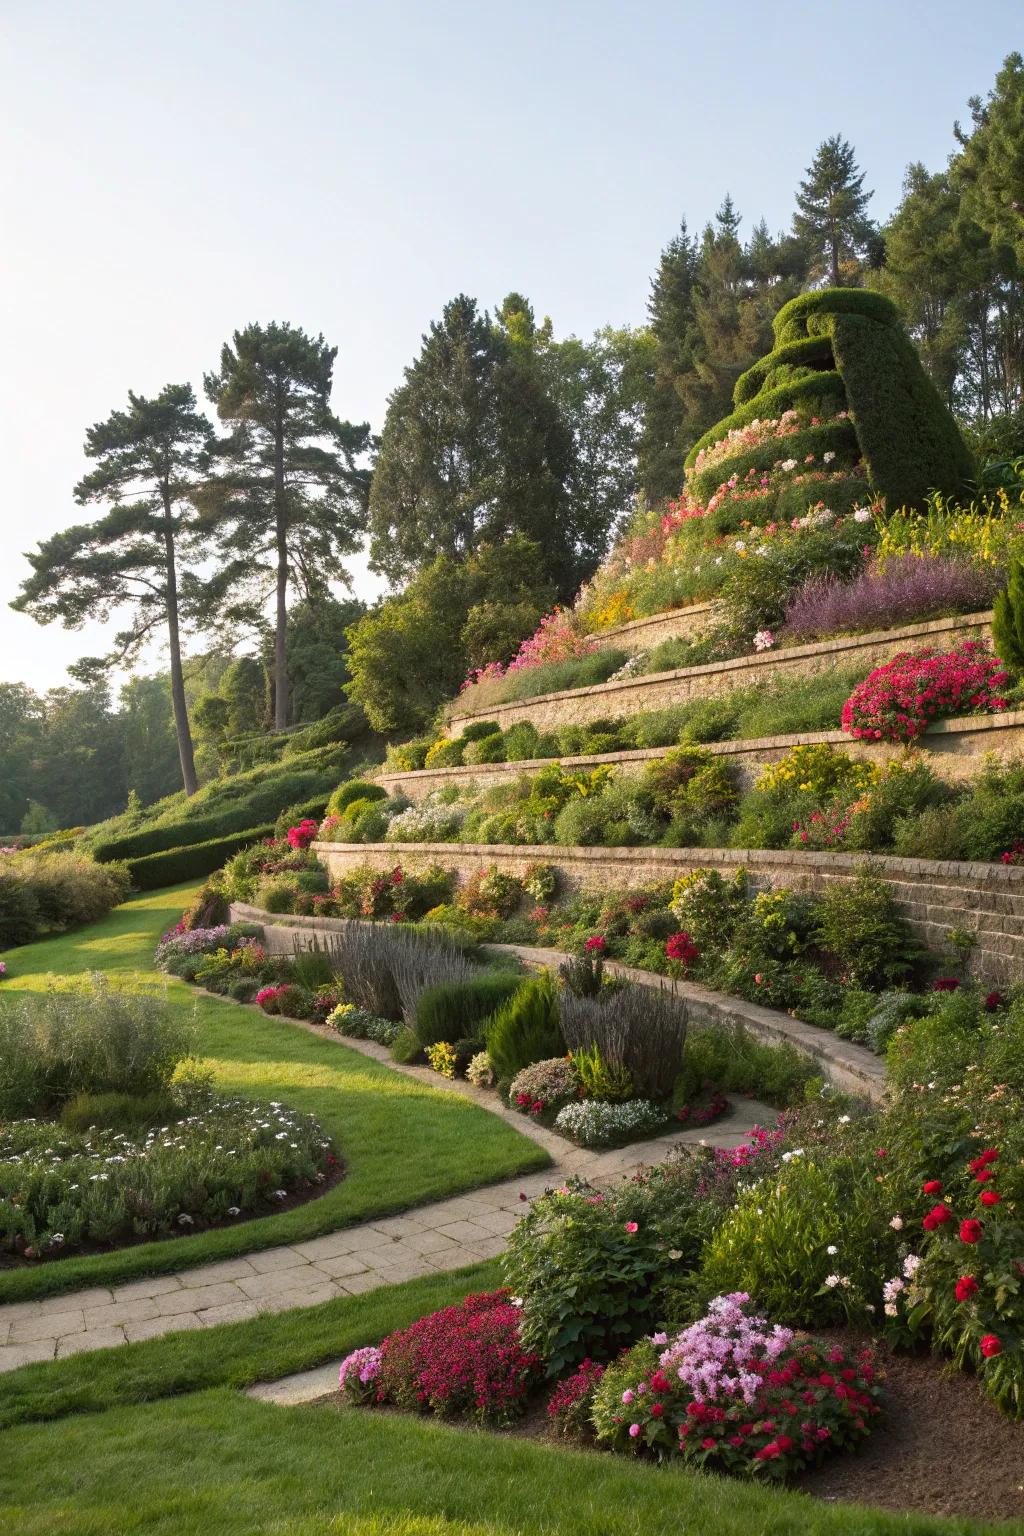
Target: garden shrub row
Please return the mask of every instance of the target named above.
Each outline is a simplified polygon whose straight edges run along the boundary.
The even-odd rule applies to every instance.
[[[125,863],[101,865],[83,853],[42,848],[15,854],[0,855],[0,947],[27,943],[47,933],[64,931],[99,919],[125,898],[130,887],[130,871]]]

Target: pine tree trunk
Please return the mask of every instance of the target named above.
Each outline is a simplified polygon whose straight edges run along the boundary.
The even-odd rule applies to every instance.
[[[180,645],[177,584],[173,530],[169,502],[165,490],[165,525],[164,529],[167,581],[167,613],[173,714],[184,790],[189,797],[197,791],[198,784],[194,760],[194,752],[185,696]]]
[[[279,421],[276,435],[274,477],[275,515],[277,560],[276,585],[276,614],[274,680],[274,705],[275,729],[281,730],[288,724],[288,687],[286,641],[288,564],[284,474],[283,424]]]
[[[839,240],[837,235],[833,234],[831,241],[831,270],[832,286],[840,286],[839,247]]]

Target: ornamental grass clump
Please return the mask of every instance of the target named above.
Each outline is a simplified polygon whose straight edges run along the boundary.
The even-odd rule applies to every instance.
[[[661,1457],[679,1456],[695,1467],[781,1479],[817,1463],[827,1454],[857,1445],[870,1434],[879,1411],[877,1373],[869,1350],[851,1351],[802,1340],[788,1329],[746,1312],[750,1297],[742,1291],[715,1297],[705,1316],[670,1342],[664,1333],[644,1342],[606,1371],[594,1394],[593,1419],[599,1442],[619,1451],[646,1451]]]
[[[853,692],[842,708],[842,730],[858,739],[908,741],[922,734],[933,720],[966,714],[1003,712],[1008,705],[1000,690],[1010,681],[999,660],[977,641],[966,641],[949,652],[900,653],[889,662],[873,670]]]
[[[562,1032],[571,1053],[596,1046],[604,1064],[627,1075],[638,1098],[660,1100],[669,1097],[681,1067],[687,1027],[687,1005],[666,987],[605,987],[595,996],[579,995],[567,989],[562,992],[560,1011]]]
[[[523,1411],[529,1390],[540,1377],[540,1358],[521,1343],[519,1325],[520,1311],[506,1290],[470,1295],[463,1302],[422,1317],[410,1327],[388,1335],[377,1350],[363,1348],[346,1357],[340,1369],[340,1388],[349,1401],[394,1406],[407,1411],[432,1413],[444,1418],[465,1418],[493,1427],[509,1423]]]

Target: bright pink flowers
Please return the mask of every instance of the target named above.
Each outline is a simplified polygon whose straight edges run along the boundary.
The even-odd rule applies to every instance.
[[[900,653],[887,663],[873,670],[856,688],[842,708],[842,729],[858,739],[908,741],[921,734],[934,719],[964,714],[1003,711],[1008,703],[998,692],[1009,680],[998,659],[976,641],[967,641],[948,653]]]
[[[303,850],[309,847],[316,838],[318,833],[318,824],[316,820],[307,817],[301,820],[298,825],[289,828],[287,834],[287,840],[291,848],[298,850]]]
[[[986,1358],[994,1358],[1002,1353],[1002,1343],[998,1336],[992,1333],[988,1333],[981,1338],[979,1346],[982,1355]]]
[[[588,938],[584,944],[584,950],[589,953],[603,955],[607,949],[607,941],[602,935],[595,935]]]

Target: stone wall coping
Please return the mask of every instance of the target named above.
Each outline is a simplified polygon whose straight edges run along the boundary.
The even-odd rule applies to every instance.
[[[811,872],[819,870],[853,874],[867,864],[883,876],[906,875],[927,883],[953,878],[970,880],[986,886],[1001,886],[1014,893],[1024,894],[1024,867],[977,861],[937,861],[889,855],[796,850],[669,848],[655,846],[595,847],[551,845],[496,845],[461,843],[407,843],[393,842],[358,844],[315,841],[311,846],[317,855],[332,851],[365,857],[370,851],[391,850],[397,863],[403,855],[433,856],[440,860],[460,855],[561,864],[634,865],[649,853],[660,864],[676,864],[686,871],[714,859],[716,864],[744,868],[785,864]]]
[[[580,767],[592,765],[655,761],[685,742],[669,746],[602,753],[561,755],[554,757],[410,770],[381,771],[374,775],[375,781],[389,784],[438,778],[466,780],[506,775],[513,771],[534,772],[556,764]],[[713,755],[732,756],[788,749],[800,745],[825,743],[858,747],[871,752],[872,748],[898,747],[903,743],[873,743],[861,741],[839,730],[832,730],[756,738],[745,738],[692,745]],[[936,722],[910,745],[927,750],[929,737],[967,735],[1024,727],[1024,709],[993,714],[951,718]]]
[[[719,605],[711,600],[683,606],[675,609],[665,610],[652,615],[647,615],[607,628],[591,632],[587,638],[599,640],[603,642],[613,637],[627,638],[632,635],[641,635],[646,628],[665,624],[674,620],[701,616],[714,610]]]
[[[579,688],[532,695],[526,698],[505,700],[486,709],[460,710],[458,697],[453,701],[448,720],[451,726],[489,718],[502,709],[528,706],[586,697],[603,697],[624,690],[669,680],[774,668],[780,660],[797,660],[852,652],[886,642],[911,641],[989,624],[992,618],[991,610],[908,625],[897,629],[873,631],[736,657],[729,660],[612,680]]]
[[[757,1035],[792,1044],[870,1098],[880,1100],[885,1092],[885,1062],[864,1047],[839,1039],[829,1031],[731,995],[718,993],[697,983],[681,981],[670,983],[700,1021],[742,1025]],[[342,932],[354,923],[365,926],[360,920],[302,916],[290,914],[270,914],[244,903],[231,903],[231,921],[253,921],[268,927],[310,929],[323,932]],[[512,954],[529,966],[556,966],[567,958],[565,952],[538,947],[500,944],[484,944],[483,949]],[[667,985],[665,977],[610,961],[605,968],[640,985],[657,988]]]

